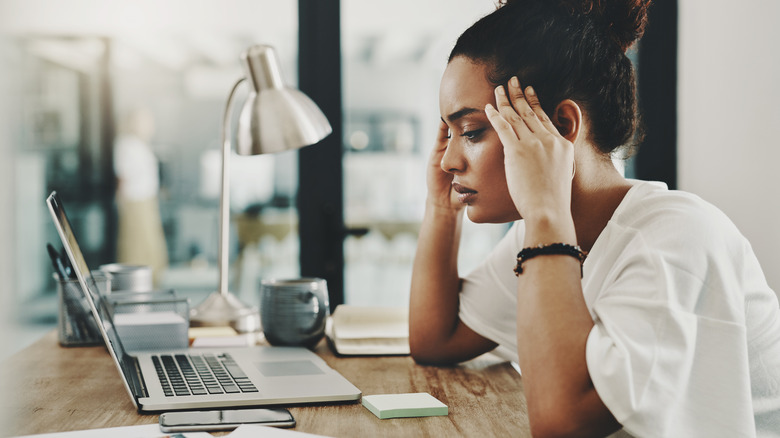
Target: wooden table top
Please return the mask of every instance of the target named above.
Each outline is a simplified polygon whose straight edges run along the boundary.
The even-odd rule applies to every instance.
[[[450,407],[448,416],[380,420],[359,403],[289,407],[298,424],[292,430],[335,437],[429,436],[434,437],[475,436],[530,436],[524,395],[520,376],[509,363],[489,354],[454,367],[424,366],[417,364],[408,356],[373,357],[336,357],[323,340],[315,350],[331,367],[337,370],[362,391],[364,395],[421,392],[429,393]],[[158,423],[158,415],[138,414],[123,385],[115,365],[104,347],[62,347],[58,344],[56,331],[52,331],[32,345],[0,363],[0,405],[6,417],[0,436],[10,436]]]

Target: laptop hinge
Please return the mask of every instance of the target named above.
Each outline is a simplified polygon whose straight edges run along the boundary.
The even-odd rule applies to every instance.
[[[123,360],[127,364],[132,366],[123,367],[126,375],[126,379],[130,386],[131,390],[136,398],[148,397],[148,392],[144,384],[144,380],[142,374],[138,359],[135,357],[125,354]]]

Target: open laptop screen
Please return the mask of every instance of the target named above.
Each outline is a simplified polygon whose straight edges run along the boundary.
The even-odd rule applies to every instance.
[[[125,359],[125,352],[113,325],[111,316],[104,301],[101,297],[98,287],[84,258],[72,229],[63,206],[56,192],[52,192],[47,199],[47,204],[62,242],[87,300],[109,350],[119,365],[119,361]]]

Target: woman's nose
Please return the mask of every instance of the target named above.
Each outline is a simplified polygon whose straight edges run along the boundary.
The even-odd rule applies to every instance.
[[[465,169],[465,161],[461,152],[457,146],[457,142],[453,142],[451,138],[441,160],[440,166],[443,171],[453,174],[462,173]]]

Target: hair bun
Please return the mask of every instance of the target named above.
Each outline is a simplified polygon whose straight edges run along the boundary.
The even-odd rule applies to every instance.
[[[610,36],[624,52],[643,35],[646,26],[651,0],[541,0],[542,3],[555,4],[561,9],[573,15],[589,16],[605,28]],[[536,0],[503,0],[502,3],[506,5],[515,4],[527,4],[532,3]]]

